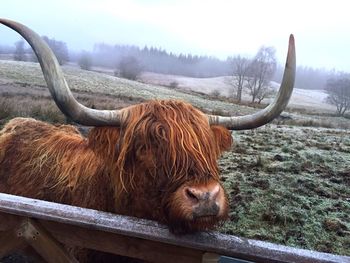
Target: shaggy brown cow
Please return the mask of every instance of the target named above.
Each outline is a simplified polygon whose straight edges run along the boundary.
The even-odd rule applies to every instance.
[[[0,18],[0,22],[19,32],[29,43],[37,55],[49,89],[56,103],[63,113],[80,124],[94,126],[86,138],[81,135],[75,127],[67,125],[56,126],[27,118],[17,118],[10,121],[0,133],[0,191],[8,193],[58,202],[156,220],[168,224],[174,231],[193,231],[211,229],[227,217],[228,204],[225,192],[219,181],[219,174],[217,160],[222,152],[230,148],[232,141],[229,130],[247,129],[256,128],[269,122],[281,113],[287,104],[293,89],[295,68],[295,54],[293,37],[290,38],[286,69],[280,90],[273,103],[266,108],[252,115],[237,117],[208,116],[187,103],[173,100],[151,101],[114,111],[105,111],[86,108],[75,100],[70,91],[55,57],[44,41],[26,26]]]
[[[73,126],[63,125],[58,127],[28,118],[15,118],[8,123],[0,133],[0,192],[8,193],[124,214],[159,220],[177,228],[184,227],[188,230],[198,230],[212,227],[216,222],[225,218],[227,214],[227,203],[224,191],[219,183],[219,175],[216,161],[220,153],[231,146],[231,135],[226,128],[219,126],[209,126],[205,115],[188,104],[176,101],[153,101],[130,107],[125,127],[94,127],[85,139]]]

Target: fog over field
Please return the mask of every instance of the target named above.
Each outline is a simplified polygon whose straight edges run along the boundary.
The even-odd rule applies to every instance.
[[[344,0],[333,0],[298,2],[293,3],[273,0],[261,1],[254,0],[242,1],[201,1],[197,0],[163,1],[158,0],[146,1],[142,0],[120,1],[104,0],[100,1],[84,0],[71,1],[65,0],[55,0],[51,1],[39,0],[32,1],[12,0],[3,0],[1,4],[0,17],[16,20],[23,23],[36,30],[39,34],[64,41],[68,44],[69,49],[79,51],[83,49],[91,51],[95,43],[102,42],[109,44],[123,44],[161,48],[176,54],[186,54],[214,56],[223,59],[236,54],[242,54],[246,56],[253,56],[261,45],[275,46],[278,63],[284,64],[289,34],[294,33],[297,43],[297,64],[302,66],[350,71],[350,54],[348,50],[350,43],[350,36],[347,32],[350,21],[348,14],[348,3]],[[0,45],[11,45],[19,39],[18,35],[1,25],[0,30]]]

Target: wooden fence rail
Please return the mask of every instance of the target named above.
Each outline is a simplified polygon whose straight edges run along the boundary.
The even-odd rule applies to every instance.
[[[178,236],[169,232],[167,227],[152,221],[140,219],[66,205],[0,193],[0,258],[15,250],[30,246],[47,262],[77,262],[64,249],[62,244],[71,245],[142,259],[153,262],[218,262],[220,255],[256,262],[276,262],[327,263],[331,262],[338,263],[350,263],[350,257],[342,256],[295,248],[213,232],[206,232]]]

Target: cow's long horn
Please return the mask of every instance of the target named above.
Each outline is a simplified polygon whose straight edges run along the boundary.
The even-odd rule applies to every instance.
[[[57,105],[63,113],[74,121],[83,125],[94,126],[119,126],[121,123],[121,110],[97,110],[88,108],[81,104],[74,98],[64,77],[62,71],[54,54],[43,39],[33,31],[27,27],[19,23],[5,19],[0,19],[0,22],[16,31],[30,44],[37,56],[40,64],[48,87],[53,98]]]
[[[240,130],[251,129],[259,127],[270,122],[282,112],[286,107],[291,96],[294,84],[296,63],[295,47],[294,38],[291,34],[289,40],[289,45],[285,69],[280,89],[279,90],[277,96],[272,103],[262,110],[250,115],[240,116],[222,117],[224,116],[209,115],[209,123],[215,126],[215,124],[224,126],[232,130]]]

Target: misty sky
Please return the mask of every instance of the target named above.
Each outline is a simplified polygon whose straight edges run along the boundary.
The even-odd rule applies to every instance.
[[[224,59],[228,56],[238,54],[253,56],[261,45],[274,46],[277,50],[277,58],[280,63],[284,63],[287,49],[288,37],[291,32],[295,35],[297,51],[297,64],[307,66],[341,70],[350,72],[350,25],[349,2],[345,0],[315,0],[295,1],[271,0],[243,0],[239,1],[221,0],[206,1],[186,0],[171,1],[163,0],[133,0],[129,1],[103,0],[0,0],[0,17],[16,20],[25,24],[41,35],[45,35],[67,42],[69,48],[76,50],[84,49],[91,50],[95,42],[104,42],[110,44],[133,44],[142,47],[146,45],[150,46],[161,47],[170,52],[214,56]],[[0,25],[0,45],[12,44],[19,39],[19,35]]]

